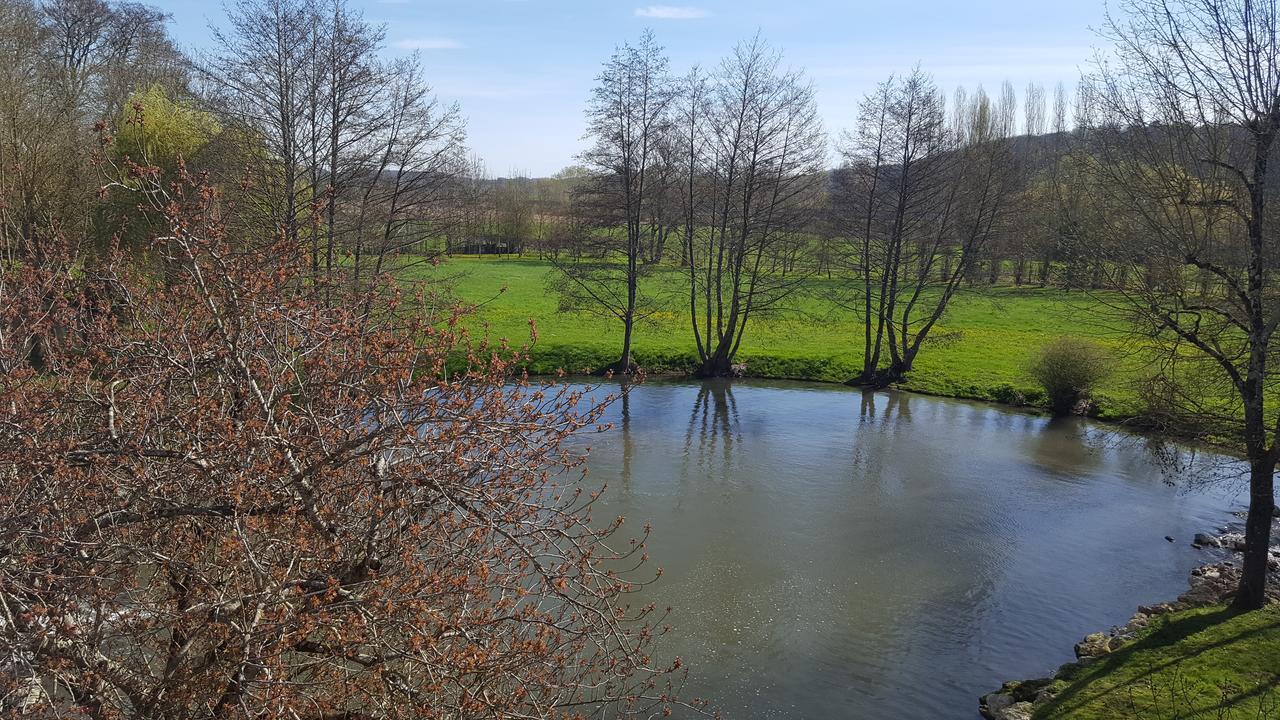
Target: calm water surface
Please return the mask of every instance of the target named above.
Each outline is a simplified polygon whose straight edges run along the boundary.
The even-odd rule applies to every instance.
[[[1084,634],[1125,622],[1138,604],[1171,599],[1185,590],[1187,573],[1206,558],[1187,546],[1193,534],[1223,525],[1243,498],[1229,489],[1189,492],[1170,486],[1140,442],[1116,443],[1112,433],[1084,422],[1051,420],[982,404],[800,384],[650,383],[640,386],[609,412],[618,429],[591,438],[591,480],[610,485],[597,517],[627,516],[630,528],[653,523],[652,557],[666,572],[648,599],[677,608],[663,654],[680,655],[692,670],[688,694],[712,699],[728,718],[976,718],[976,697],[1008,679],[1045,675],[1071,658],[1071,648]]]

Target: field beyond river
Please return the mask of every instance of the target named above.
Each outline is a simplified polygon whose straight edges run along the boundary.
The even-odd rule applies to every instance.
[[[1111,351],[1116,359],[1114,370],[1094,394],[1098,417],[1115,420],[1133,415],[1138,407],[1133,385],[1141,372],[1122,350],[1123,337],[1111,330],[1100,301],[1088,292],[1048,288],[981,285],[961,290],[925,344],[913,370],[900,388],[927,394],[1019,404],[1039,405],[1042,393],[1025,370],[1031,356],[1048,341],[1060,336],[1086,337]],[[556,269],[547,261],[482,257],[454,257],[436,267],[420,266],[407,273],[414,279],[450,279],[460,300],[475,307],[470,324],[475,333],[508,340],[516,347],[528,341],[531,319],[537,326],[537,341],[529,350],[528,370],[533,374],[578,373],[604,367],[619,359],[622,323],[591,313],[559,311],[559,299],[547,283]],[[845,382],[859,373],[863,354],[863,322],[855,312],[834,303],[843,281],[822,276],[810,279],[781,306],[750,320],[737,360],[745,366],[745,375],[758,378]],[[665,267],[646,279],[643,291],[661,299],[663,308],[636,326],[634,360],[648,373],[687,372],[698,359],[679,270]]]

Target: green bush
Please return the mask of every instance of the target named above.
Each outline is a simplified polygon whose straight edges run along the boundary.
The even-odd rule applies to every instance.
[[[1107,354],[1094,343],[1075,337],[1061,337],[1048,343],[1032,358],[1028,372],[1044,389],[1050,407],[1055,414],[1066,415],[1076,411],[1081,402],[1088,399],[1092,390],[1106,375],[1109,369]]]

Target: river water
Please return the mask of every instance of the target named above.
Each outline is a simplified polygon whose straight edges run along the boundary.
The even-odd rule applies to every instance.
[[[618,428],[590,438],[590,481],[610,485],[595,516],[625,515],[630,529],[652,523],[651,556],[665,573],[644,598],[676,609],[660,655],[679,655],[691,670],[686,695],[705,697],[731,718],[882,718],[907,720],[974,719],[977,697],[1009,679],[1043,676],[1072,658],[1072,645],[1085,634],[1125,622],[1139,604],[1168,600],[1185,591],[1188,571],[1210,558],[1189,547],[1191,535],[1223,526],[1246,496],[1233,486],[1193,491],[1169,482],[1140,440],[1120,441],[1112,430],[1079,420],[1055,420],[978,403],[802,384],[739,382],[651,382],[637,387],[608,411]]]

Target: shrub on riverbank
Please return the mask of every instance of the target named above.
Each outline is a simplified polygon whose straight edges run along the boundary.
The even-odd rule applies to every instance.
[[[1097,344],[1077,337],[1063,336],[1045,344],[1034,357],[1028,368],[1028,372],[1043,388],[1048,399],[1050,409],[1057,415],[1067,415],[1076,410],[1082,400],[1088,400],[1093,390],[1107,373],[1107,357]]]

